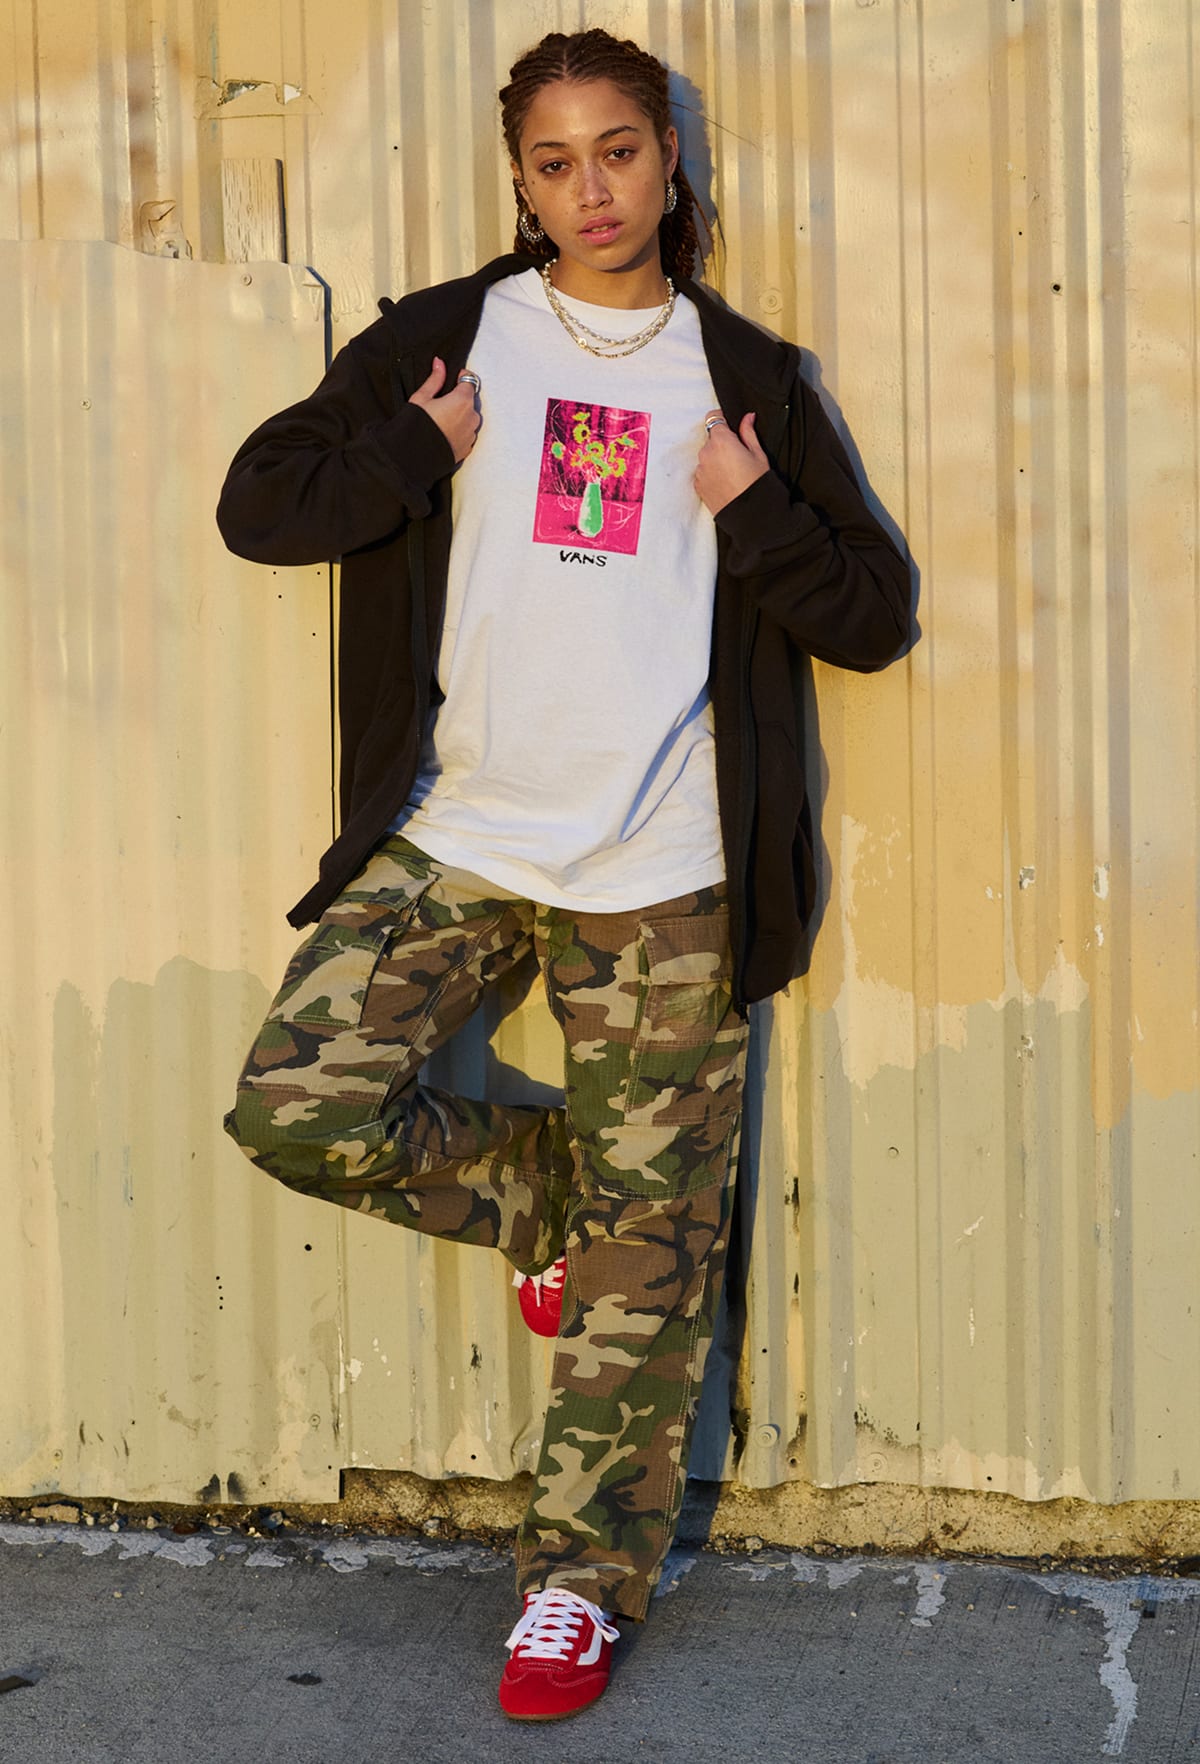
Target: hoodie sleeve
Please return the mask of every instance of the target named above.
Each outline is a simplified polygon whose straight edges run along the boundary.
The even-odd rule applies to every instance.
[[[717,513],[716,525],[727,541],[726,567],[766,613],[811,655],[832,664],[861,671],[879,669],[895,656],[909,634],[911,587],[908,565],[868,508],[847,455],[814,390],[797,377],[791,420],[800,424],[799,465],[791,485],[775,470],[764,474]]]
[[[429,512],[431,487],[454,469],[453,448],[423,407],[407,403],[393,408],[389,366],[393,342],[386,321],[378,321],[341,350],[313,395],[265,421],[240,447],[230,467],[217,505],[217,524],[229,550],[252,561],[279,566],[323,562],[376,541]]]

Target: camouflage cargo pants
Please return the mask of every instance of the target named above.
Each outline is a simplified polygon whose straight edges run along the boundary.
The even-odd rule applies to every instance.
[[[723,887],[707,889],[636,912],[579,915],[513,898],[485,898],[464,878],[394,836],[382,845],[296,953],[244,1069],[227,1129],[255,1163],[295,1190],[452,1241],[498,1248],[520,1271],[537,1273],[566,1251],[568,1275],[538,1470],[516,1550],[519,1592],[561,1584],[628,1618],[642,1618],[679,1518],[690,1438],[726,1253],[745,1061],[746,1023],[731,1001],[728,920]],[[534,947],[565,1042],[565,1109],[503,1106],[448,1095],[418,1082],[422,1063],[473,1012],[484,990]]]

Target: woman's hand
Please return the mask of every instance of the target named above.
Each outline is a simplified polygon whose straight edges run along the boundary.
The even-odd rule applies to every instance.
[[[456,463],[460,463],[473,448],[482,421],[476,385],[464,377],[448,393],[440,392],[446,377],[445,361],[435,356],[431,373],[423,384],[412,394],[410,402],[422,406],[447,439],[453,451]]]
[[[755,413],[747,412],[735,434],[718,409],[707,413],[705,421],[712,424],[700,452],[693,482],[698,495],[713,516],[770,469],[770,464],[755,434]]]

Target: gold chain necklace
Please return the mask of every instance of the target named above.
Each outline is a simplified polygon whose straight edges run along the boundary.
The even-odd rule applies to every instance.
[[[568,312],[551,281],[549,263],[540,270],[550,307],[572,340],[582,349],[603,359],[615,359],[632,354],[644,347],[665,328],[673,313],[677,292],[670,277],[665,277],[668,294],[663,306],[648,325],[638,332],[626,337],[609,337],[594,330]]]

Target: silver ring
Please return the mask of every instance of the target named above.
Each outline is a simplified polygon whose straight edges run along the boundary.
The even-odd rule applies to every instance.
[[[706,419],[705,424],[706,431],[710,434],[715,426],[721,425],[728,426],[726,419],[722,416],[718,416]]]
[[[458,384],[467,383],[471,385],[477,393],[481,388],[481,381],[478,375],[469,370],[465,370],[458,375]]]

